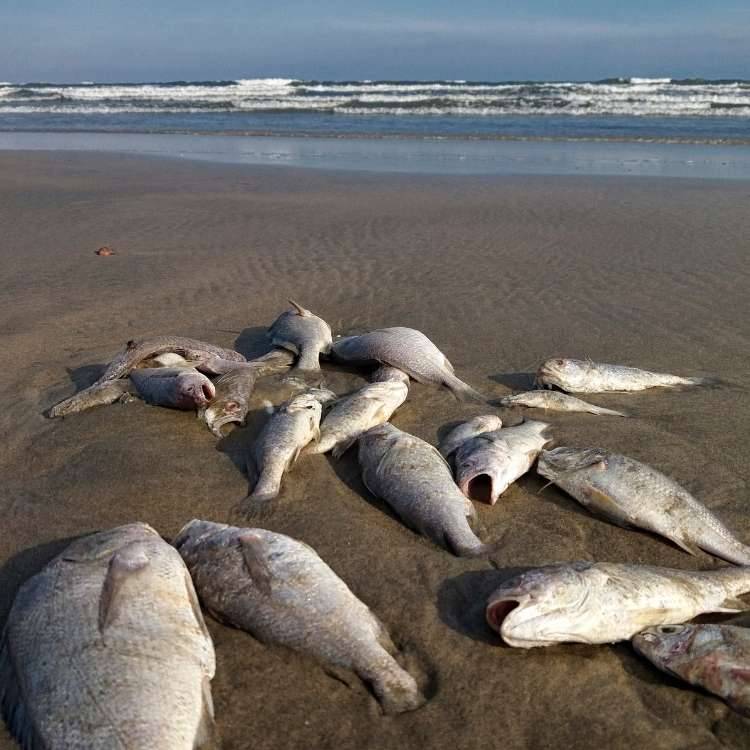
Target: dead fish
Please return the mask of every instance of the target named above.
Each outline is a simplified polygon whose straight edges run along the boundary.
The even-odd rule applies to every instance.
[[[322,411],[321,396],[325,395],[306,391],[293,397],[281,405],[272,415],[261,432],[248,460],[248,475],[257,474],[257,482],[244,504],[244,510],[249,513],[261,513],[267,510],[267,502],[278,496],[283,475],[294,463],[302,450],[310,442],[319,438],[320,433],[319,428]]]
[[[579,561],[530,570],[506,582],[490,596],[486,610],[487,622],[509,646],[528,648],[563,642],[598,644],[628,640],[641,631],[655,625],[684,622],[707,612],[738,612],[750,607],[737,597],[750,591],[750,568],[727,568],[697,572],[650,566]]]
[[[446,459],[460,447],[466,441],[483,433],[499,430],[502,426],[502,421],[497,415],[482,415],[473,418],[456,426],[442,439],[439,445],[439,451]]]
[[[190,576],[179,554],[148,525],[135,523],[78,539],[21,587],[15,599],[0,644],[0,707],[10,729],[23,748],[65,748],[69,750],[109,750],[116,747],[132,750],[216,748],[210,684],[215,669],[213,645],[203,619]]]
[[[542,453],[537,468],[538,473],[567,492],[593,513],[602,516],[619,525],[645,529],[665,537],[690,554],[698,554],[700,548],[725,560],[741,565],[750,565],[750,547],[743,545],[718,518],[686,490],[670,478],[649,466],[625,456],[595,448],[583,449],[561,447]]]
[[[508,407],[520,406],[558,411],[583,412],[599,415],[627,417],[627,415],[621,412],[594,405],[562,392],[547,390],[536,390],[523,393],[515,394],[502,398],[499,403],[503,406]]]
[[[409,375],[397,368],[386,365],[383,365],[375,370],[370,377],[370,382],[403,382],[408,386],[410,382]]]
[[[398,653],[385,627],[310,546],[284,535],[258,528],[240,528],[194,519],[180,531],[174,543],[188,566],[203,604],[220,621],[247,631],[264,643],[281,645],[310,655],[332,670],[350,669],[371,685],[386,714],[395,714],[419,708],[425,701],[414,679],[394,658]]]
[[[365,334],[342,338],[334,342],[332,351],[335,358],[343,362],[363,365],[377,363],[400,369],[418,382],[447,387],[457,398],[483,401],[484,397],[454,374],[454,368],[442,352],[421,332],[411,328],[401,327],[393,327],[375,330]]]
[[[133,370],[130,374],[130,378],[142,398],[149,403],[154,405],[186,410],[190,410],[205,407],[215,395],[215,388],[213,384],[206,376],[191,368],[149,368]]]
[[[272,343],[276,346],[285,348],[298,355],[296,367],[302,370],[320,370],[319,354],[327,354],[331,351],[332,339],[331,328],[326,322],[292,300],[288,300],[294,309],[283,312],[269,328],[269,335]]]
[[[530,469],[542,449],[551,439],[545,434],[550,425],[544,422],[528,420],[521,424],[481,434],[462,443],[456,451],[454,461],[456,481],[462,492],[469,498],[494,505],[499,497],[509,486]]]
[[[750,628],[720,624],[670,624],[647,629],[633,638],[632,643],[636,651],[649,660],[661,670],[702,688],[722,698],[733,708],[746,716],[750,716]]]
[[[215,383],[215,394],[209,403],[199,410],[198,416],[218,438],[222,437],[222,427],[231,422],[244,424],[250,405],[251,398],[258,378],[281,373],[290,367],[294,359],[293,353],[285,350],[277,349],[263,356],[245,363],[239,363],[218,379]]]
[[[669,387],[703,385],[708,385],[716,381],[712,378],[698,377],[682,377],[669,374],[651,372],[637,368],[610,364],[596,363],[589,360],[582,360],[562,358],[553,358],[547,360],[540,365],[536,375],[536,381],[538,385],[550,387],[555,385],[565,391],[577,393],[593,393],[611,391],[637,391],[655,387]]]
[[[408,387],[404,382],[384,381],[369,384],[347,397],[338,401],[327,414],[320,427],[320,438],[309,450],[313,453],[325,453],[331,451],[336,460],[367,430],[388,421],[397,408],[403,404],[408,394]]]
[[[491,547],[483,544],[471,529],[469,521],[476,522],[476,512],[470,501],[457,489],[447,462],[432,445],[387,423],[366,431],[359,439],[359,462],[364,484],[372,494],[388,503],[406,524],[458,556],[477,556],[487,553]]]
[[[129,341],[124,349],[112,360],[98,380],[91,386],[64,400],[48,410],[47,416],[51,418],[64,416],[85,410],[101,403],[97,394],[98,387],[104,383],[125,377],[142,362],[167,352],[177,353],[186,359],[195,362],[208,362],[214,360],[227,360],[237,362],[244,362],[245,358],[237,352],[192,339],[174,336],[160,336],[142,341]]]

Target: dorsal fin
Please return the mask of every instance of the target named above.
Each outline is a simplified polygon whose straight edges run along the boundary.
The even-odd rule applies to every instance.
[[[304,308],[293,300],[289,298],[288,302],[296,309],[298,315],[308,317],[312,314],[308,310]]]
[[[100,596],[98,626],[101,634],[107,628],[116,617],[118,612],[120,595],[123,583],[132,576],[137,574],[149,565],[149,560],[140,544],[136,543],[127,546],[115,552],[110,561]]]
[[[271,573],[265,558],[266,551],[264,542],[260,535],[248,530],[238,536],[238,540],[246,568],[255,585],[265,595],[271,595]]]

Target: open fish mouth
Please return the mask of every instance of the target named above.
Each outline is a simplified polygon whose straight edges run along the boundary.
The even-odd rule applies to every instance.
[[[496,492],[495,482],[492,476],[485,472],[479,472],[463,477],[460,483],[460,489],[469,499],[491,505],[495,504],[499,496],[499,492]]]
[[[489,626],[498,633],[502,635],[501,631],[503,623],[509,614],[521,604],[520,598],[514,598],[510,597],[491,601],[486,608],[486,620]]]
[[[216,437],[220,438],[224,437],[223,427],[231,423],[235,423],[239,425],[243,424],[244,420],[242,415],[237,412],[225,412],[214,415],[211,409],[207,410],[205,420],[210,430]]]

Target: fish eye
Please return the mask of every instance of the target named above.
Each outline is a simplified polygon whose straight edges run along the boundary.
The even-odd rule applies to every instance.
[[[679,625],[667,625],[665,626],[659,626],[658,631],[662,634],[669,635],[678,633],[684,628]]]
[[[561,366],[564,364],[564,360],[560,359],[556,359],[555,362],[556,365]]]

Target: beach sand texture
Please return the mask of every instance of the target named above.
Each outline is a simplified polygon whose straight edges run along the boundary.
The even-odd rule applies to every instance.
[[[750,340],[750,184],[603,178],[421,178],[236,167],[111,155],[8,153],[0,155],[0,316],[4,365],[0,370],[0,473],[0,625],[4,622],[17,587],[76,536],[136,520],[146,521],[169,539],[192,517],[228,522],[248,486],[241,467],[257,421],[218,442],[193,415],[129,402],[54,421],[41,411],[91,381],[128,339],[163,333],[182,334],[257,354],[264,330],[292,297],[328,321],[337,334],[396,324],[424,330],[452,361],[459,376],[494,398],[529,387],[536,364],[551,355],[579,356],[688,375],[716,374],[726,382],[717,388],[590,396],[591,402],[632,413],[631,419],[499,409],[510,424],[525,414],[550,421],[558,444],[597,445],[641,459],[680,481],[750,543],[748,440],[750,436]],[[386,718],[361,683],[348,688],[309,660],[208,620],[218,656],[213,690],[217,719],[226,748],[603,748],[742,748],[750,741],[750,724],[719,701],[657,672],[628,646],[567,645],[528,651],[505,648],[483,622],[486,597],[503,579],[530,566],[576,559],[706,568],[720,564],[707,555],[692,558],[658,537],[605,524],[589,514],[532,473],[513,485],[494,507],[476,505],[489,541],[498,543],[492,562],[458,559],[406,528],[361,486],[354,451],[337,463],[319,455],[303,457],[287,476],[269,528],[303,540],[312,546],[388,626],[422,679],[430,702],[416,713]],[[457,403],[447,392],[415,384],[393,423],[435,444],[447,424],[494,409]],[[357,373],[331,368],[328,385],[343,393],[365,382]],[[97,257],[93,252],[104,244],[116,249],[114,257]],[[16,747],[0,728],[0,750]]]

